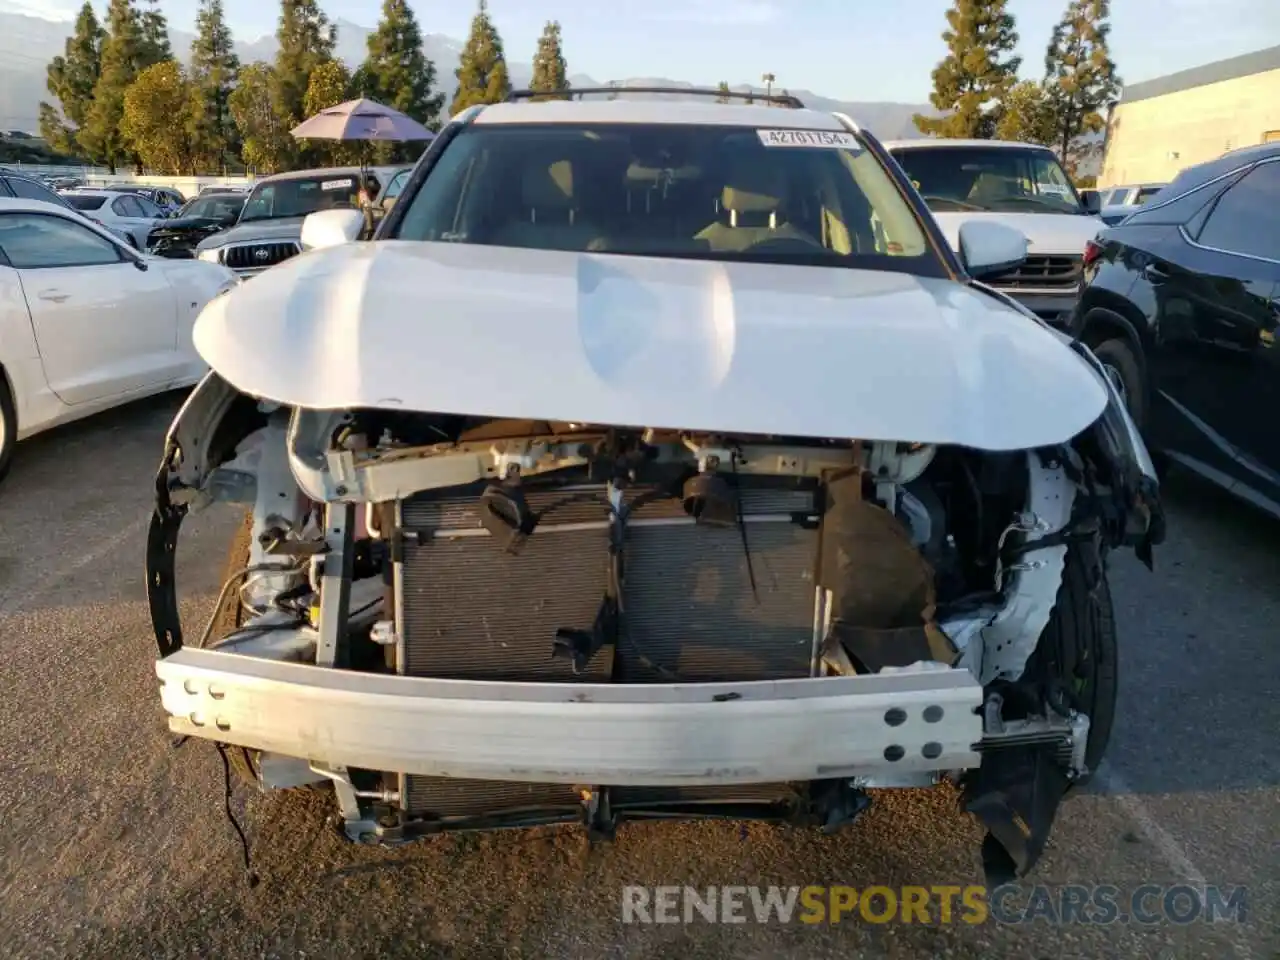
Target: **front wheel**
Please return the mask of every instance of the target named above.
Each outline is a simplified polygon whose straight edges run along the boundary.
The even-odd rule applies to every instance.
[[[1071,545],[1068,551],[1054,612],[1040,640],[1029,667],[1047,690],[1060,689],[1067,706],[1089,717],[1089,733],[1085,753],[1086,774],[1075,782],[1079,786],[1091,779],[1106,752],[1114,725],[1118,688],[1118,646],[1114,613],[1104,561],[1093,543]]]
[[[10,467],[15,446],[17,442],[17,423],[15,403],[7,384],[3,371],[0,370],[0,481],[4,478]]]
[[[1141,365],[1133,348],[1124,339],[1109,339],[1097,343],[1092,350],[1124,401],[1131,418],[1140,429],[1145,425],[1146,405],[1146,392]]]

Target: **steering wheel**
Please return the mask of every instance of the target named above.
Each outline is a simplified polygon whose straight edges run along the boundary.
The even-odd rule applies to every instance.
[[[819,242],[811,238],[796,236],[786,236],[765,239],[749,245],[744,249],[751,252],[806,253],[816,250],[824,251],[827,249]]]

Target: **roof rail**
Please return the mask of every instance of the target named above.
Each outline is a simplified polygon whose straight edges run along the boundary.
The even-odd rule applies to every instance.
[[[805,109],[805,105],[798,97],[788,94],[770,94],[748,93],[707,88],[618,86],[614,87],[575,87],[549,91],[517,90],[507,95],[506,102],[542,97],[553,99],[567,99],[580,98],[584,95],[616,95],[624,93],[661,94],[668,95],[687,95],[735,99],[795,109]]]

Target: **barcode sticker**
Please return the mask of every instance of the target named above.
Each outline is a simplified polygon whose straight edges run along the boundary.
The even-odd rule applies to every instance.
[[[860,147],[857,139],[852,133],[841,131],[824,131],[789,129],[774,130],[758,129],[758,133],[761,143],[767,147],[791,147],[829,149],[842,149],[858,151]]]

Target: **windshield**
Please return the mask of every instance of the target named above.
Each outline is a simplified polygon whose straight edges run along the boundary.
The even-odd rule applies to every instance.
[[[465,128],[447,145],[420,189],[407,200],[407,208],[390,235],[400,239],[644,255],[868,267],[943,275],[913,210],[890,175],[850,132],[772,131],[722,125],[633,124],[569,125],[475,125]]]
[[[244,197],[232,195],[213,195],[195,199],[187,202],[179,212],[179,217],[188,217],[207,218],[223,220],[236,218],[244,205]]]
[[[271,181],[258,185],[250,195],[242,210],[239,222],[305,216],[318,211],[342,207],[357,207],[358,179],[354,173],[333,172],[312,177]]]
[[[1018,149],[1005,147],[930,147],[898,148],[891,151],[931,209],[939,212],[966,211],[1026,211],[1077,214],[1085,212],[1068,176],[1053,153],[1045,148]]]
[[[75,209],[82,211],[96,210],[102,207],[106,199],[104,196],[96,195],[83,195],[69,194],[64,196]]]

